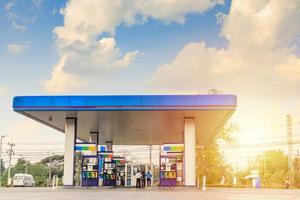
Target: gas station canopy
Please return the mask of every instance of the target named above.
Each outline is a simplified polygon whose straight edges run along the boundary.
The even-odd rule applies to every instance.
[[[197,145],[206,145],[222,127],[232,114],[236,108],[237,103],[236,96],[232,95],[117,95],[115,96],[23,96],[15,97],[13,101],[13,109],[17,112],[46,125],[65,133],[64,172],[64,177],[63,184],[67,187],[75,185],[74,172],[75,174],[75,151],[77,143],[75,139],[80,139],[89,144],[100,145],[105,144],[108,151],[103,153],[109,153],[112,155],[112,145],[151,145],[174,144],[181,144],[184,150],[180,152],[180,158],[165,157],[161,157],[160,161],[164,163],[160,168],[160,186],[173,186],[177,185],[196,186],[196,149]],[[83,157],[81,162],[88,163],[88,166],[93,166],[91,171],[87,171],[92,167],[82,167],[82,180],[85,185],[93,186],[106,185],[116,185],[116,174],[112,173],[116,170],[115,164],[113,160],[106,160],[101,157],[103,152],[97,152],[97,157]],[[103,163],[98,165],[97,158]],[[164,164],[170,167],[163,168]]]
[[[91,131],[99,133],[99,144],[104,144],[108,139],[112,141],[114,145],[141,145],[150,144],[157,145],[169,143],[183,143],[184,133],[184,119],[191,118],[195,119],[196,139],[196,145],[204,145],[211,139],[230,117],[236,108],[237,100],[235,95],[109,95],[104,95],[100,96],[18,96],[13,99],[13,109],[17,112],[37,121],[65,133],[65,128],[66,118],[77,118],[77,137],[84,141],[89,141]]]

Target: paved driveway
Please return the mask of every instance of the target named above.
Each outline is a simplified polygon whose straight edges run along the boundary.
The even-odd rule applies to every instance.
[[[293,200],[300,199],[300,190],[269,189],[239,189],[217,188],[209,188],[204,192],[198,189],[190,188],[162,189],[157,188],[145,189],[81,189],[62,189],[52,190],[48,188],[0,188],[0,200],[97,200],[151,200],[223,200]]]

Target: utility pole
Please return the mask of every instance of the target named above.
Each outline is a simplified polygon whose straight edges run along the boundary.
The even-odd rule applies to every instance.
[[[4,136],[0,136],[0,177],[2,174],[2,169],[3,171],[2,166],[3,162],[2,161],[2,146],[3,138],[8,136],[6,135],[2,135]]]
[[[11,183],[10,172],[11,174],[11,165],[12,155],[14,154],[13,149],[13,147],[16,145],[12,143],[8,143],[9,147],[10,145],[9,152],[9,159],[8,174],[7,185],[10,185]]]
[[[290,115],[286,115],[287,134],[288,151],[288,159],[289,175],[289,180],[292,185],[293,171],[293,138],[292,121],[292,116]]]

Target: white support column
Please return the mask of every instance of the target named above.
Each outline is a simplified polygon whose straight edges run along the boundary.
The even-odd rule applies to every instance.
[[[195,164],[196,156],[196,151],[195,147],[196,142],[195,137],[195,122],[193,118],[185,118],[184,123],[184,175],[185,179],[184,182],[185,186],[196,186],[196,162]]]
[[[74,186],[74,172],[75,156],[74,152],[76,140],[77,130],[77,119],[75,118],[66,118],[65,129],[65,144],[64,163],[64,168],[63,185],[66,186]]]

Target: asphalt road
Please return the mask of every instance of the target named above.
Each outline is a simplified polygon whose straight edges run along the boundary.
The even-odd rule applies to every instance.
[[[190,188],[162,189],[157,188],[145,189],[97,189],[99,188],[87,189],[80,188],[74,189],[63,189],[61,188],[54,190],[47,188],[0,188],[0,200],[100,200],[153,200],[224,200],[296,200],[300,199],[300,190],[270,189],[246,189],[212,188],[208,188],[205,192],[198,189]]]

